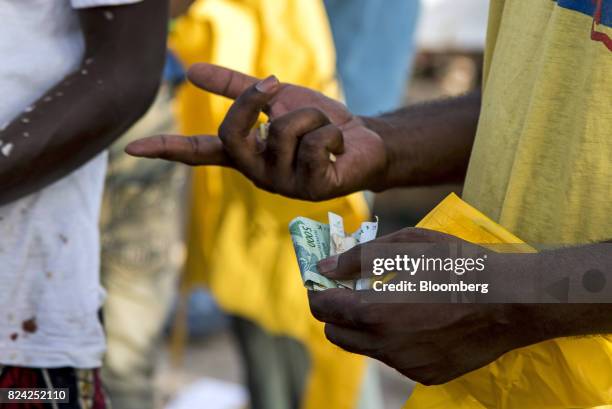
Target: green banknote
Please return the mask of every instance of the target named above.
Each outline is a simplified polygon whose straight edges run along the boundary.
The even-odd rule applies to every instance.
[[[363,289],[368,286],[367,280],[346,280],[340,281],[332,280],[320,274],[317,269],[317,262],[328,257],[348,250],[357,244],[375,239],[378,222],[364,222],[358,231],[350,235],[345,235],[342,218],[336,214],[329,212],[329,225],[306,218],[299,217],[290,222],[289,228],[303,282],[306,288],[317,291],[333,288]]]

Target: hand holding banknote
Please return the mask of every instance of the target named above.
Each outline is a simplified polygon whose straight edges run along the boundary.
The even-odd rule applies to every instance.
[[[383,362],[414,380],[427,385],[444,383],[491,362],[510,350],[543,340],[543,334],[533,324],[523,308],[516,308],[511,304],[490,304],[412,303],[410,293],[403,302],[376,302],[372,290],[350,291],[338,285],[322,291],[308,291],[310,307],[314,317],[325,323],[325,334],[330,341],[348,351],[370,356]],[[413,243],[454,243],[465,248],[472,246],[475,253],[485,250],[452,236],[427,229],[407,228],[354,247],[345,252],[319,261],[315,267],[318,275],[332,283],[350,282],[357,279],[363,280],[373,272],[363,269],[362,256],[369,246],[384,247],[405,247],[405,254],[410,254]],[[500,264],[488,263],[486,268],[494,275],[501,275],[509,268],[507,263]]]
[[[317,264],[322,260],[349,250],[359,244],[373,240],[376,236],[379,222],[364,222],[357,231],[350,235],[345,233],[342,217],[330,212],[329,217],[329,225],[302,217],[295,218],[289,225],[290,233],[304,285],[310,290],[320,291],[332,288],[342,288],[356,290],[361,290],[368,287],[368,280],[363,281],[358,277],[342,280],[336,280],[325,277],[318,271]]]
[[[173,135],[159,135],[134,142],[125,149],[131,155],[179,161],[191,165],[221,165],[237,169],[261,188],[290,197],[311,200],[324,200],[368,188],[375,189],[375,184],[385,170],[386,162],[385,147],[379,135],[366,127],[362,119],[351,114],[343,104],[307,88],[281,83],[273,76],[260,80],[232,70],[209,64],[196,64],[189,71],[189,79],[200,88],[235,100],[219,129],[219,138],[203,135],[188,137]],[[270,120],[263,135],[256,122],[263,111]]]

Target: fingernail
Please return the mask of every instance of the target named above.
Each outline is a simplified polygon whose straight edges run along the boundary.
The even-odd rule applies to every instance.
[[[334,255],[320,261],[319,262],[317,266],[320,273],[323,274],[327,274],[332,273],[337,269],[338,265],[338,261],[339,255]]]
[[[260,92],[265,93],[269,93],[271,92],[278,86],[279,82],[277,78],[273,75],[272,75],[257,83],[255,87]]]

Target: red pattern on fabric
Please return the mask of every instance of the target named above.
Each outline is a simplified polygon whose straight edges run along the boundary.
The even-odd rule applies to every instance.
[[[70,403],[61,404],[61,406],[70,409],[77,409],[82,408],[81,404],[80,397],[85,399],[84,405],[89,409],[107,409],[107,401],[98,369],[88,370],[87,378],[90,380],[84,383],[77,380],[76,370],[72,368],[58,368],[54,369],[48,369],[49,377],[52,385],[57,388],[70,388]],[[47,388],[48,386],[45,382],[40,368],[30,368],[7,366],[0,365],[0,388]],[[6,403],[0,404],[0,409],[48,409],[52,406],[48,403],[32,402],[27,403]],[[67,376],[67,371],[71,371],[74,376]]]
[[[44,387],[42,380],[39,374],[39,369],[32,368],[10,367],[3,367],[0,377],[0,388],[39,388]],[[28,402],[29,403],[2,403],[2,409],[44,409],[44,404]]]
[[[104,391],[98,368],[93,371],[94,385],[94,393],[92,405],[92,409],[106,409],[107,405],[106,404],[106,397]]]
[[[601,23],[603,6],[603,0],[596,0],[597,2],[592,25],[591,35],[591,39],[595,41],[601,42],[612,52],[612,38],[605,33],[600,31],[597,31],[596,28]]]

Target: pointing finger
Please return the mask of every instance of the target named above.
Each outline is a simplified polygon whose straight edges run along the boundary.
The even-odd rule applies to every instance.
[[[138,140],[126,145],[125,152],[133,156],[164,159],[177,162],[181,162],[192,166],[199,165],[210,165],[231,166],[231,161],[225,152],[221,141],[216,137],[205,135],[199,136],[185,137],[177,135],[159,135]]]

